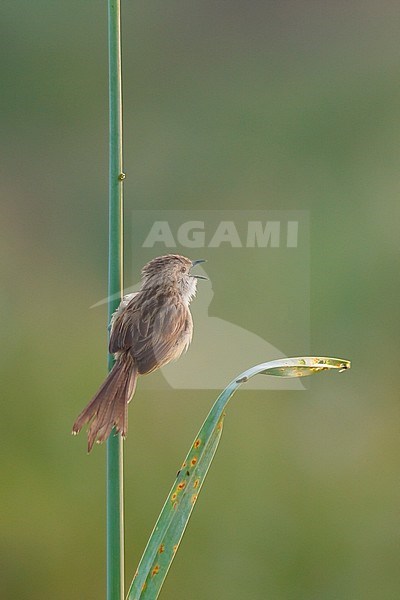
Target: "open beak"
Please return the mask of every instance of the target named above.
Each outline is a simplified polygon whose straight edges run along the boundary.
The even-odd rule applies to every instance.
[[[192,261],[192,265],[191,268],[195,267],[197,265],[206,262],[208,262],[204,259],[200,259]],[[208,280],[208,278],[204,276],[198,275],[190,275],[193,277],[199,279]]]

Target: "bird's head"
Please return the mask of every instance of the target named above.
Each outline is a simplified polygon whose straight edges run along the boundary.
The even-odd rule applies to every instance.
[[[157,287],[164,287],[173,291],[178,291],[185,302],[190,302],[196,291],[197,279],[207,279],[206,277],[192,273],[192,268],[201,263],[205,262],[204,258],[193,261],[181,255],[170,254],[154,258],[142,268],[142,280],[143,278],[142,288]]]

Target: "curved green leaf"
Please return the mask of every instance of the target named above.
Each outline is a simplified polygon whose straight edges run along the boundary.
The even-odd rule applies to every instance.
[[[193,443],[169,493],[142,557],[128,593],[127,600],[155,600],[158,596],[167,573],[175,555],[218,445],[222,432],[225,408],[229,400],[240,385],[255,375],[260,374],[282,377],[297,377],[310,375],[327,370],[336,370],[340,372],[350,368],[350,362],[346,360],[322,357],[300,357],[275,360],[255,366],[244,372],[229,384],[219,396],[209,413]]]

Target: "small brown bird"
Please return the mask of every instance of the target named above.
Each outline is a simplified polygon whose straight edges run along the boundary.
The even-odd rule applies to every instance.
[[[147,374],[178,358],[188,347],[192,339],[193,323],[189,305],[195,294],[197,279],[207,279],[190,273],[193,266],[206,261],[202,260],[192,261],[183,256],[170,254],[153,259],[143,267],[141,287],[138,292],[125,296],[112,317],[110,327],[109,352],[115,355],[115,364],[97,393],[80,414],[73,425],[72,433],[77,434],[85,424],[91,421],[88,431],[88,452],[90,452],[95,441],[101,443],[109,437],[113,427],[125,438],[127,431],[128,419],[127,408],[135,390],[138,375]]]

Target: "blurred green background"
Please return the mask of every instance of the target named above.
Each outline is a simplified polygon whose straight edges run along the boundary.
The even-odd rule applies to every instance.
[[[392,1],[252,1],[123,1],[126,209],[198,209],[309,210],[311,231],[311,324],[309,349],[294,341],[291,356],[306,352],[351,358],[354,370],[341,376],[314,377],[307,392],[239,392],[230,405],[222,443],[162,594],[163,599],[388,600],[400,598],[398,449],[399,420],[397,369],[400,97],[399,3]],[[2,595],[8,599],[91,599],[105,597],[105,449],[100,447],[87,457],[85,436],[70,437],[71,424],[106,372],[106,306],[90,311],[89,307],[107,294],[107,57],[106,1],[35,2],[3,0],[0,7],[1,139],[1,282],[2,480],[1,511]],[[130,410],[130,429],[126,447],[126,576],[131,577],[177,469],[216,395],[214,391],[141,391]],[[214,290],[212,315],[229,315],[233,288],[241,326],[256,332],[274,318],[261,297],[246,296],[246,287],[208,263]],[[137,272],[127,271],[126,282],[137,281]],[[274,284],[266,275],[265,299]]]

